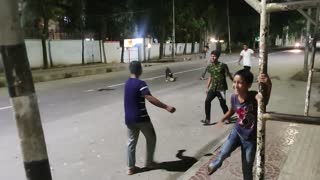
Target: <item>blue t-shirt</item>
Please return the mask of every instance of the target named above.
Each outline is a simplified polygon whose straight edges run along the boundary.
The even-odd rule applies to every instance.
[[[137,78],[130,78],[126,81],[125,85],[124,98],[125,119],[125,123],[128,125],[142,122],[146,122],[150,121],[150,118],[147,112],[145,104],[145,95],[151,95],[151,94],[147,85],[145,82]]]
[[[249,91],[248,93],[248,97],[245,102],[241,103],[239,102],[238,97],[237,95],[233,94],[231,97],[231,102],[232,108],[236,113],[238,117],[237,122],[236,122],[234,127],[239,135],[243,138],[247,140],[248,139],[253,140],[256,138],[257,128],[256,123],[257,125],[257,102],[255,98],[258,92],[254,91]]]

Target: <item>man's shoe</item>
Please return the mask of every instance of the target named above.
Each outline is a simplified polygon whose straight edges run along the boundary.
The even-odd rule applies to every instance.
[[[205,125],[206,125],[210,124],[210,120],[206,120],[208,119],[204,120],[201,120],[201,122]]]
[[[136,173],[137,173],[137,172],[139,168],[135,166],[136,167],[130,168],[128,169],[127,174],[128,175],[132,175]]]
[[[208,175],[212,175],[217,169],[216,169],[212,167],[210,167],[210,163],[207,168],[207,173]]]

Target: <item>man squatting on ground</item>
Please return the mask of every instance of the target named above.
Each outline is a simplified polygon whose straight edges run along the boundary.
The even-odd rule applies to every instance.
[[[253,180],[253,172],[252,172],[255,156],[256,151],[257,121],[257,102],[261,95],[256,91],[248,91],[253,82],[253,74],[249,71],[243,68],[234,74],[233,83],[234,93],[231,97],[231,107],[228,111],[223,117],[220,121],[217,126],[222,127],[224,121],[229,119],[230,117],[236,113],[238,118],[226,141],[222,147],[220,152],[217,158],[209,163],[208,168],[208,174],[210,175],[216,171],[222,164],[225,159],[230,156],[231,153],[240,146],[241,148],[243,178],[243,180]],[[258,82],[261,84],[265,84],[267,90],[265,99],[265,103],[268,104],[269,99],[271,91],[272,84],[267,74],[261,74],[258,78]]]
[[[230,76],[229,77],[232,82],[233,78],[228,67],[226,64],[219,61],[220,51],[215,50],[211,52],[211,63],[207,68],[208,72],[210,75],[207,82],[207,91],[206,89],[207,96],[205,102],[205,120],[201,121],[206,125],[210,124],[211,116],[211,104],[212,100],[216,97],[218,97],[220,104],[224,114],[228,111],[228,108],[226,104],[226,90],[228,89],[226,80],[226,76]]]
[[[155,164],[154,161],[154,155],[156,144],[156,136],[154,128],[147,111],[145,104],[145,98],[152,104],[156,106],[164,109],[171,113],[175,113],[176,108],[165,104],[158,100],[156,97],[152,96],[146,82],[139,79],[142,73],[142,67],[140,61],[134,61],[130,63],[129,69],[131,74],[130,77],[125,83],[124,98],[125,120],[127,127],[128,140],[127,149],[127,160],[128,170],[127,174],[132,175],[138,171],[138,167],[135,166],[136,159],[135,154],[136,146],[138,139],[140,131],[142,132],[146,139],[147,148],[146,153],[146,162],[145,166],[152,169]]]

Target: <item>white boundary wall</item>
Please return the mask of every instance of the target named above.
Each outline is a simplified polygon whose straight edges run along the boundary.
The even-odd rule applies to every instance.
[[[49,60],[49,49],[50,47],[52,60],[54,65],[64,65],[81,64],[82,54],[82,40],[51,40],[49,43],[47,40],[47,48],[48,62]],[[142,45],[127,49],[128,48],[124,49],[124,62],[127,62],[135,60],[143,61],[144,60],[154,59],[158,59],[160,52],[160,43],[153,43],[148,39],[146,37],[144,46]],[[42,53],[42,45],[40,39],[26,39],[25,41],[27,53],[30,65],[30,67],[34,68],[38,68],[43,66]],[[85,47],[84,55],[85,63],[91,63],[104,62],[103,51],[101,46],[101,56],[100,54],[99,45],[99,41],[84,41],[84,49]],[[120,63],[121,59],[121,52],[120,41],[105,41],[104,44],[106,59],[107,63]],[[176,51],[177,55],[182,55],[186,44],[184,43],[176,43]],[[164,44],[164,56],[171,56],[172,44]],[[192,44],[188,42],[186,52],[187,54],[191,54],[191,48]],[[195,43],[194,53],[199,53],[199,44]],[[0,61],[0,69],[3,69],[3,65]],[[148,43],[150,43],[152,47],[148,47]]]

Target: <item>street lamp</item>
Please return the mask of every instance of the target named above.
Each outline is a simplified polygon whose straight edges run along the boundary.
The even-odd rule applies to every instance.
[[[175,5],[174,1],[175,2],[174,0],[172,2],[172,14],[173,12],[172,19],[173,17],[172,21],[173,19],[172,34],[172,57],[174,61],[175,55],[175,10],[174,3]]]

